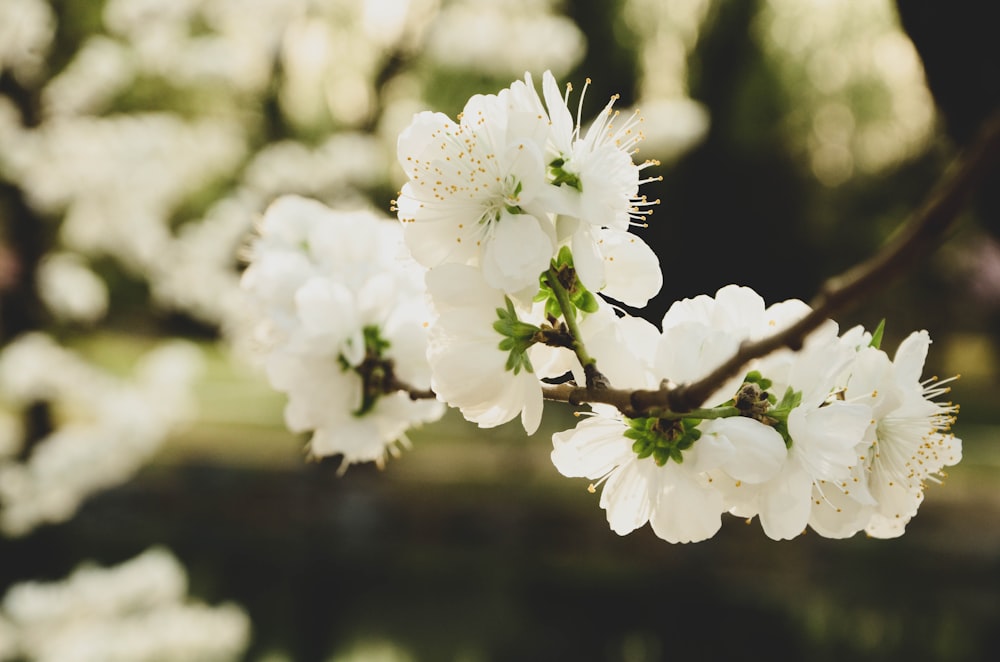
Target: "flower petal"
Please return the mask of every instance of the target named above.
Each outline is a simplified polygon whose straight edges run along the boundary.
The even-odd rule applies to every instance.
[[[553,245],[550,237],[542,228],[538,219],[527,214],[512,214],[504,210],[497,221],[491,238],[485,243],[482,260],[483,277],[490,286],[508,293],[515,293],[537,284],[540,274],[548,268],[553,251]]]

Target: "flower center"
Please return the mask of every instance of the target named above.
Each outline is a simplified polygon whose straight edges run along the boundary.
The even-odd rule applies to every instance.
[[[634,441],[632,448],[640,460],[651,456],[659,467],[671,460],[679,464],[683,462],[683,451],[690,449],[701,436],[701,431],[697,429],[700,419],[689,419],[669,420],[652,417],[642,417],[633,419],[625,419],[629,427],[624,436]]]
[[[503,211],[512,214],[519,214],[524,212],[520,207],[520,195],[523,189],[523,184],[512,175],[507,175],[501,183],[496,195],[491,196],[484,201],[484,210],[478,221],[479,225],[489,226],[499,221]]]

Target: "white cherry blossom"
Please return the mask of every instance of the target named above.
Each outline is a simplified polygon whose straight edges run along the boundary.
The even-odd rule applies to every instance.
[[[509,352],[497,348],[504,337],[493,327],[498,318],[498,309],[506,309],[503,292],[490,288],[479,271],[466,265],[445,264],[430,270],[427,275],[427,289],[438,315],[431,328],[427,357],[432,371],[432,388],[440,400],[460,409],[465,418],[484,428],[494,427],[520,416],[525,431],[530,435],[536,431],[541,419],[543,404],[540,380],[530,367],[508,369]],[[528,314],[518,310],[518,318],[527,322]]]
[[[737,483],[726,486],[734,514],[744,517],[758,515],[765,533],[773,539],[789,539],[800,535],[809,523],[815,492],[822,494],[849,489],[848,485],[859,462],[857,448],[871,420],[872,411],[868,403],[842,401],[836,397],[837,378],[853,358],[854,350],[842,344],[836,334],[836,325],[829,323],[812,334],[800,352],[781,351],[756,363],[756,369],[772,382],[771,388],[776,395],[794,393],[798,401],[787,414],[788,457],[780,472],[768,482],[753,486]]]
[[[555,230],[539,197],[546,185],[544,152],[549,120],[538,103],[528,75],[526,83],[520,81],[496,95],[476,95],[468,101],[457,124],[441,113],[421,112],[398,138],[398,159],[408,178],[396,203],[407,245],[416,260],[428,268],[444,263],[474,264],[481,267],[489,285],[511,295],[529,288],[534,295],[539,274],[546,270],[554,250]]]
[[[600,503],[613,530],[623,535],[649,522],[656,535],[670,542],[694,542],[712,537],[721,526],[721,514],[727,510],[726,494],[716,484],[725,481],[765,482],[781,469],[786,453],[785,443],[777,431],[759,421],[740,416],[692,423],[669,419],[628,419],[611,406],[593,405],[593,413],[573,429],[553,435],[552,461],[560,472],[571,477],[585,477],[604,483]],[[618,373],[632,365],[632,375],[617,376],[617,380],[631,388],[655,388],[671,369],[680,367],[681,356],[697,356],[704,329],[688,334],[689,324],[668,329],[663,342],[679,348],[672,362],[659,354],[655,373],[642,360],[654,344],[642,323],[617,326],[606,323],[593,337],[619,341],[595,343],[602,350],[597,366],[606,365]],[[676,444],[676,451],[662,454],[650,450],[651,445],[664,449]],[[713,365],[703,360],[702,368],[706,373]]]
[[[410,427],[438,419],[443,413],[443,405],[430,398],[412,399],[403,391],[383,392],[387,372],[410,388],[422,390],[430,386],[430,372],[425,355],[430,312],[425,306],[421,270],[403,255],[401,231],[398,225],[366,211],[336,212],[315,201],[295,196],[285,196],[272,203],[260,225],[260,236],[253,245],[251,262],[241,281],[260,313],[256,331],[270,385],[289,395],[284,420],[293,432],[310,432],[309,450],[315,456],[342,455],[344,469],[352,463],[372,461],[381,464],[388,454],[397,453],[395,443],[408,444],[405,434]]]
[[[903,340],[891,361],[883,350],[872,347],[860,348],[842,394],[846,399],[868,401],[873,409],[873,416],[860,453],[862,459],[859,483],[872,495],[866,508],[861,509],[861,520],[855,531],[863,528],[871,536],[885,538],[901,536],[906,525],[917,512],[927,481],[939,482],[943,467],[956,464],[962,457],[962,441],[949,432],[955,411],[955,406],[934,400],[948,391],[947,380],[921,380],[921,374],[931,340],[925,330],[913,333]]]

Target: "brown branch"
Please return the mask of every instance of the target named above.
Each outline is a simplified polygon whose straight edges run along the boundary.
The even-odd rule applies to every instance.
[[[867,260],[824,282],[811,304],[812,310],[796,323],[779,332],[759,340],[743,342],[733,356],[700,380],[672,388],[653,390],[589,389],[570,384],[545,387],[544,394],[547,399],[563,401],[571,404],[602,403],[616,406],[625,416],[650,415],[668,411],[683,413],[703,405],[707,397],[729,379],[741,372],[749,362],[783,348],[799,349],[808,335],[832,315],[853,305],[876,289],[883,287],[935,247],[953,226],[971,193],[977,188],[985,176],[1000,160],[1000,111],[996,111],[983,125],[976,139],[945,171],[939,183],[924,202],[877,253]]]

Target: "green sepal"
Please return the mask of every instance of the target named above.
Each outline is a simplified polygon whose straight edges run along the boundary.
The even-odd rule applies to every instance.
[[[679,464],[683,462],[683,451],[689,450],[701,436],[701,431],[696,428],[702,419],[689,418],[676,421],[662,421],[654,417],[642,417],[626,420],[629,427],[622,435],[628,439],[633,439],[632,450],[640,460],[651,456],[658,466],[664,466],[669,460]]]
[[[372,355],[381,357],[385,350],[391,348],[391,343],[382,337],[379,327],[375,325],[368,325],[363,328],[363,336],[367,355]]]
[[[640,460],[650,456],[653,452],[653,446],[646,444],[641,440],[637,440],[632,444],[632,449]]]
[[[789,412],[793,409],[801,404],[802,396],[802,391],[795,391],[789,385],[781,401],[777,404],[776,409]]]
[[[511,300],[505,296],[506,308],[496,308],[497,319],[492,326],[502,337],[498,344],[498,349],[509,354],[505,363],[505,369],[512,372],[516,375],[523,369],[530,373],[534,371],[526,351],[536,342],[541,330],[536,326],[519,320]]]
[[[574,263],[572,253],[570,247],[563,245],[560,249],[553,261],[551,265],[558,270],[562,267],[573,267]]]
[[[556,256],[551,262],[552,269],[556,272],[567,292],[574,316],[577,310],[587,314],[597,312],[600,304],[598,298],[585,287],[579,280],[575,271],[571,249],[567,246],[562,246]],[[548,271],[540,275],[540,289],[534,298],[535,302],[545,301],[545,313],[547,317],[558,319],[564,316],[564,312],[548,281],[552,271]]]
[[[788,387],[780,402],[767,412],[767,416],[774,421],[773,426],[776,431],[780,434],[785,442],[786,448],[791,448],[793,441],[788,429],[788,417],[792,410],[801,404],[802,396],[802,391],[793,391],[792,387]]]
[[[756,383],[762,390],[766,391],[771,388],[773,382],[769,379],[765,378],[758,370],[748,372],[744,379],[744,383]]]
[[[545,311],[546,316],[557,319],[561,316],[562,312],[557,300],[553,297],[546,300]]]
[[[599,307],[599,303],[594,295],[580,285],[580,289],[577,295],[571,299],[572,303],[580,310],[586,313],[594,313],[598,311]]]
[[[582,192],[582,183],[578,175],[569,172],[564,169],[565,159],[561,158],[557,158],[550,163],[547,169],[550,177],[550,183],[556,186],[564,184]]]

